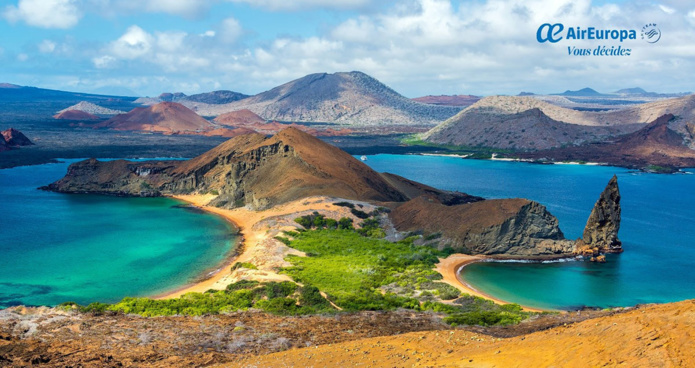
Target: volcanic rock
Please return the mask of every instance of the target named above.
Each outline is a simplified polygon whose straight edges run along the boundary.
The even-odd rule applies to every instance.
[[[620,203],[621,197],[618,185],[617,176],[614,175],[598,199],[590,215],[583,233],[582,242],[587,246],[593,248],[598,248],[599,252],[606,253],[619,253],[623,251],[621,242],[618,238],[618,232],[620,228],[621,216],[621,208]]]
[[[431,196],[421,196],[405,203],[392,211],[390,217],[396,229],[403,231],[423,231],[428,234],[440,233],[443,239],[439,242],[439,248],[450,247],[459,253],[476,254],[521,258],[554,257],[571,255],[575,250],[574,242],[565,240],[556,218],[549,213],[545,207],[536,202],[523,199],[505,199],[485,200],[447,206]]]
[[[10,128],[1,132],[4,141],[6,146],[11,147],[15,147],[33,145],[33,144],[24,134],[14,128]]]

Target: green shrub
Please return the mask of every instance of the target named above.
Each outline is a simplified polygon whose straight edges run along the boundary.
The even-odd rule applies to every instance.
[[[352,207],[351,212],[352,214],[361,219],[366,219],[370,217],[370,215],[365,212],[364,211],[353,208]]]
[[[231,271],[234,271],[240,268],[244,268],[248,269],[257,270],[258,268],[254,264],[247,262],[237,262],[231,267]]]
[[[319,289],[314,286],[305,286],[301,288],[300,293],[299,301],[302,306],[311,307],[316,307],[325,308],[329,306],[328,302],[320,293]]]
[[[252,280],[241,280],[239,281],[231,284],[226,287],[226,291],[231,292],[239,290],[249,289],[253,289],[259,285],[260,284],[258,281]]]
[[[268,299],[287,297],[295,293],[297,286],[294,282],[284,281],[282,282],[270,282],[264,285],[265,294]]]
[[[342,201],[344,202],[340,202],[332,203],[336,206],[340,206],[349,208],[353,209],[355,208],[354,204],[353,204],[349,202],[346,202]]]

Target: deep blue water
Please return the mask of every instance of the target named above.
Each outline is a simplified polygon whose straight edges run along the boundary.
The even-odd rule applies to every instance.
[[[146,296],[169,291],[190,282],[224,260],[234,243],[234,228],[222,218],[194,210],[173,199],[161,198],[122,198],[94,195],[69,195],[42,191],[35,189],[65,176],[68,162],[0,170],[0,195],[2,199],[0,219],[0,308],[21,304],[28,305],[53,305],[68,301],[86,304],[96,301],[115,302],[126,296]]]
[[[541,308],[573,308],[581,306],[625,306],[653,302],[669,302],[695,298],[695,177],[692,173],[667,175],[641,173],[621,168],[579,165],[543,165],[524,163],[460,159],[462,158],[409,155],[369,155],[367,164],[378,171],[388,171],[441,189],[456,190],[489,198],[523,197],[543,203],[559,220],[561,228],[567,238],[574,239],[580,236],[593,205],[613,174],[617,174],[622,198],[622,225],[618,236],[623,242],[624,253],[607,257],[607,263],[575,262],[542,264],[500,263],[478,263],[465,268],[464,279],[478,289],[501,299]]]

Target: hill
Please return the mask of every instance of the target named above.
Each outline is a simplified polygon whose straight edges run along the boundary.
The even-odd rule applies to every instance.
[[[53,116],[54,119],[61,120],[85,121],[95,121],[102,119],[98,116],[94,115],[84,111],[76,110],[67,110],[59,113]]]
[[[234,111],[220,115],[213,120],[219,124],[229,126],[243,126],[251,124],[262,124],[266,122],[265,120],[256,114],[251,111],[247,109],[241,109],[243,110]]]
[[[476,147],[489,147],[505,149],[526,150],[546,149],[563,145],[597,141],[639,129],[639,125],[630,125],[600,126],[597,121],[588,120],[589,113],[559,107],[532,97],[493,96],[484,98],[475,104],[465,109],[455,116],[422,135],[424,140],[431,143],[450,145]]]
[[[81,101],[74,105],[68,107],[57,112],[57,115],[70,111],[81,111],[89,114],[101,116],[107,116],[120,114],[125,113],[124,111],[106,108],[87,101]]]
[[[482,99],[423,135],[424,140],[431,143],[500,148],[508,148],[520,150],[541,150],[568,145],[578,145],[612,140],[616,137],[637,131],[650,122],[665,114],[670,113],[680,118],[670,121],[670,127],[684,138],[687,144],[695,148],[695,137],[687,127],[695,121],[695,94],[683,97],[662,100],[605,112],[579,111],[557,106],[533,97],[517,96],[490,96]]]
[[[182,99],[184,101],[197,102],[209,104],[225,104],[244,99],[250,96],[248,95],[237,92],[226,90],[219,90],[206,93],[196,94],[188,96]]]
[[[10,128],[0,133],[0,152],[9,150],[16,147],[34,145],[24,134],[14,128]]]
[[[227,90],[217,90],[219,91],[214,91],[187,96],[186,94],[179,92],[173,93],[165,92],[156,97],[144,97],[138,98],[135,102],[136,104],[147,105],[151,105],[163,102],[194,103],[215,104],[224,104],[240,100],[249,97],[249,95]]]
[[[625,135],[613,141],[562,148],[525,154],[521,154],[521,158],[550,159],[554,161],[583,161],[600,162],[615,165],[637,168],[648,168],[653,165],[664,167],[660,170],[668,168],[672,170],[676,168],[695,167],[695,151],[686,146],[682,136],[668,126],[677,118],[671,114],[667,114],[660,117],[641,129],[633,133]]]
[[[34,144],[21,132],[13,128],[8,128],[10,129],[5,130],[0,133],[3,140],[7,146],[12,147],[28,146]]]
[[[604,94],[602,94],[591,88],[586,87],[582,89],[574,91],[570,90],[566,90],[565,92],[558,94],[559,95],[563,96],[584,97],[596,97],[607,96]]]
[[[107,128],[117,130],[125,130],[159,132],[171,133],[174,132],[192,132],[210,129],[212,124],[201,117],[191,110],[180,104],[172,102],[164,102],[145,108],[136,108],[125,114],[121,114],[95,126],[101,128]]]
[[[455,107],[430,105],[413,101],[401,95],[372,77],[360,72],[326,74],[324,73],[308,75],[254,96],[228,104],[218,105],[187,103],[189,107],[194,108],[200,114],[206,116],[215,116],[237,110],[248,109],[266,120],[272,120],[292,122],[325,122],[359,126],[390,125],[434,125],[456,114],[460,109]]]
[[[466,107],[471,105],[482,98],[478,96],[468,95],[443,95],[435,96],[429,95],[424,97],[413,98],[412,100],[422,103],[437,105]]]

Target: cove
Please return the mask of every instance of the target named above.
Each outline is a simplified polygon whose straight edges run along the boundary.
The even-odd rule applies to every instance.
[[[92,302],[116,302],[126,296],[150,296],[170,291],[194,281],[223,263],[233,248],[235,230],[232,225],[220,217],[196,210],[177,200],[166,198],[128,198],[93,195],[70,195],[42,191],[35,189],[65,176],[68,164],[78,160],[68,160],[64,163],[19,167],[0,171],[0,197],[2,201],[2,220],[0,224],[0,308],[16,305],[54,305],[69,301],[85,305]]]

